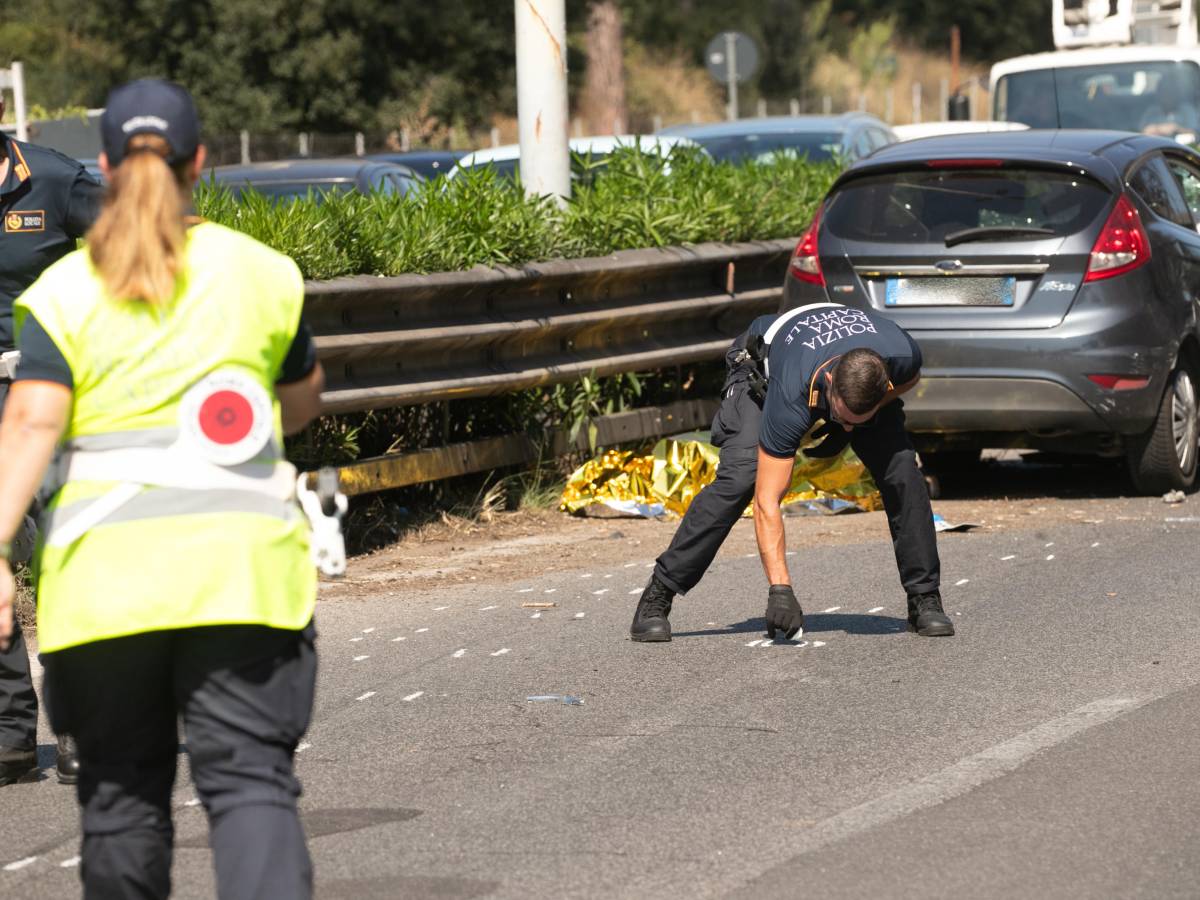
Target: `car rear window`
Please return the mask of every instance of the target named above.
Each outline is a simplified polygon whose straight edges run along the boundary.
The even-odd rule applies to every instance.
[[[806,157],[811,161],[824,161],[841,152],[842,134],[837,132],[807,132],[769,133],[752,133],[729,136],[695,138],[714,159],[720,161],[730,161],[768,159],[776,155]]]
[[[1079,231],[1093,221],[1111,199],[1111,194],[1103,185],[1080,175],[1034,169],[1005,168],[1001,169],[921,169],[860,178],[847,182],[836,191],[825,213],[825,224],[832,234],[848,240],[894,242],[941,242],[949,234],[975,228],[1045,228],[1062,237]]]

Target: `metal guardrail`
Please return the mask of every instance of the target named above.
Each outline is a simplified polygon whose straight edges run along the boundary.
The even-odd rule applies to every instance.
[[[794,238],[759,242],[621,251],[606,257],[533,263],[517,268],[476,268],[470,271],[389,278],[359,276],[306,284],[305,312],[327,375],[324,412],[339,413],[493,395],[576,379],[584,375],[648,370],[721,357],[730,342],[755,316],[776,311]]]

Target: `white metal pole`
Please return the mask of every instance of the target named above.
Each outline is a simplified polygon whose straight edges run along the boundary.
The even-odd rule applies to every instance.
[[[249,165],[251,161],[250,148],[250,135],[248,130],[241,130],[239,135],[240,153],[240,161],[242,165]]]
[[[551,195],[564,199],[570,195],[570,175],[568,145],[568,117],[565,0],[514,0],[515,14],[518,106],[521,180],[528,195]]]
[[[356,132],[355,137],[355,155],[362,158],[365,154],[365,135],[361,132]]]
[[[727,119],[734,120],[739,118],[738,101],[738,91],[736,71],[736,39],[734,32],[725,32],[726,59],[726,73],[728,89]]]
[[[917,81],[912,83],[912,119],[913,124],[922,122],[922,86],[921,82]]]
[[[789,109],[790,115],[795,116],[800,115],[800,102],[798,98],[791,98],[789,102]]]
[[[28,140],[28,131],[26,115],[26,102],[22,62],[14,61],[11,66],[12,86],[14,97],[14,108],[16,123],[16,130],[17,140],[24,142]]]

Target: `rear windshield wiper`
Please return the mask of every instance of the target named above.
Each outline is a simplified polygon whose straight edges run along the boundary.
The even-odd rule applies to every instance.
[[[991,227],[976,227],[959,230],[946,235],[944,242],[947,247],[971,241],[1023,235],[1056,235],[1054,229],[1030,226],[993,226]]]

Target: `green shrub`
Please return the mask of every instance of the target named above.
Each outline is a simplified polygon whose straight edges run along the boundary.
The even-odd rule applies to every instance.
[[[718,241],[732,242],[800,235],[840,168],[835,164],[782,157],[771,163],[719,164],[692,148],[676,148],[667,158],[621,149],[577,184],[571,201],[561,210],[549,198],[528,198],[515,183],[489,169],[464,171],[451,180],[440,179],[407,196],[331,194],[321,202],[312,198],[277,203],[250,191],[237,201],[228,189],[205,182],[197,189],[195,201],[199,215],[242,231],[293,257],[307,278],[324,279],[353,274],[392,275],[468,269],[476,265],[514,265],[547,259],[602,255],[616,250]]]

